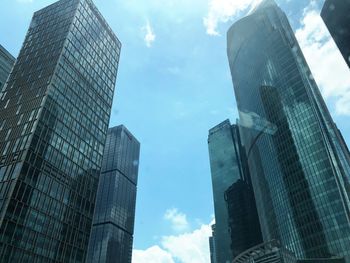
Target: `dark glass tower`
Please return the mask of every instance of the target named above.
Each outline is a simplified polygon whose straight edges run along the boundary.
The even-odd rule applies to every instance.
[[[256,206],[253,189],[249,182],[239,178],[225,193],[228,210],[228,221],[231,237],[231,248],[234,258],[246,250],[263,242]]]
[[[251,184],[249,170],[246,157],[245,149],[241,142],[239,129],[239,125],[231,125],[228,119],[209,131],[209,147],[213,186],[215,215],[216,222],[214,239],[215,247],[215,253],[217,262],[232,262],[233,258],[247,249],[262,242],[262,238],[255,203],[254,195]]]
[[[100,178],[93,223],[92,232],[90,239],[87,261],[89,263],[111,263],[116,262],[131,263],[132,249],[134,226],[136,197],[140,144],[132,134],[123,126],[118,126],[113,128],[109,129],[103,159],[102,172]]]
[[[4,85],[7,80],[13,66],[15,62],[15,58],[1,45],[0,46],[0,91],[1,91]]]
[[[276,127],[275,133],[269,133],[265,127],[260,128],[254,125],[249,129],[243,129],[242,140],[247,150],[247,155],[264,241],[275,239],[281,240],[282,245],[295,252],[298,258],[325,258],[335,256],[346,256],[346,262],[350,262],[349,180],[350,176],[348,152],[324,102],[294,35],[286,16],[273,0],[266,0],[246,17],[235,23],[228,32],[228,55],[238,107],[241,116],[251,115],[266,121]]]
[[[120,48],[120,43],[91,0],[61,0],[35,13],[18,58],[0,98],[0,262],[85,262],[91,228],[104,147],[107,133],[117,72]]]
[[[326,0],[322,10],[321,15],[327,27],[349,67],[350,67],[350,26],[349,28],[350,22],[350,0]]]
[[[237,154],[235,148],[235,144],[237,141],[236,134],[229,120],[226,120],[209,130],[208,142],[210,162],[212,181],[214,204],[216,226],[215,227],[215,236],[214,240],[215,244],[216,263],[231,263],[233,258],[230,247],[231,241],[228,224],[228,212],[225,199],[225,192],[232,184],[240,178],[240,165],[237,160]]]

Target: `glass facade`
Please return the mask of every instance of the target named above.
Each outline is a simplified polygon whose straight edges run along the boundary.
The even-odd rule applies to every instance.
[[[327,27],[349,67],[350,67],[350,30],[349,26],[350,22],[350,0],[326,0],[322,10],[321,15]]]
[[[212,263],[216,263],[216,259],[215,242],[215,224],[214,224],[211,226],[212,230],[212,236],[209,237],[209,241],[210,257],[210,262]]]
[[[233,263],[253,263],[251,262],[258,263],[297,263],[295,255],[290,251],[282,246],[279,241],[274,240],[261,244],[249,249],[242,253],[234,259]]]
[[[0,46],[0,89],[1,91],[6,82],[8,78],[13,66],[15,62],[15,58],[1,45]]]
[[[228,219],[229,217],[225,197],[226,190],[235,182],[241,178],[241,165],[237,146],[239,141],[237,130],[237,126],[232,126],[229,120],[226,120],[209,130],[208,142],[210,162],[212,181],[214,204],[216,226],[215,227],[215,239],[216,257],[217,263],[223,263],[232,262],[233,258],[230,245],[231,241]]]
[[[251,185],[247,182],[241,179],[239,179],[227,190],[225,194],[228,210],[228,221],[231,237],[231,248],[233,256],[234,258],[246,250],[263,242],[256,206],[255,202],[254,193]]]
[[[332,119],[309,69],[286,16],[273,0],[265,0],[246,17],[235,23],[228,31],[228,55],[237,103],[240,114],[248,112],[265,120],[276,127],[274,134],[263,130],[243,128],[242,140],[247,150],[247,157],[264,241],[275,239],[280,240],[283,246],[296,253],[298,258],[326,258],[334,256],[346,256],[346,262],[350,262],[350,224],[349,217],[350,205],[349,198],[350,158],[341,136]]]
[[[135,213],[136,197],[140,144],[132,134],[123,126],[119,126],[109,129],[103,158],[102,171],[100,179],[96,202],[92,231],[90,239],[88,254],[86,262],[97,263],[97,262],[106,263],[118,262],[131,263]]]
[[[90,0],[61,0],[35,13],[33,17],[22,48],[8,81],[2,91],[0,98],[0,262],[85,262],[91,228],[104,147],[107,134],[117,72],[120,48],[120,43],[96,8]]]

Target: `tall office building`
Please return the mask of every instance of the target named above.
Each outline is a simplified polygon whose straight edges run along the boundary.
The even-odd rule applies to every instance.
[[[350,158],[341,138],[309,69],[286,16],[273,0],[265,0],[246,17],[235,23],[228,31],[228,55],[239,112],[243,119],[249,116],[275,126],[276,130],[272,133],[267,128],[252,124],[250,129],[243,129],[242,140],[247,150],[247,155],[264,242],[274,239],[280,240],[283,246],[296,253],[297,258],[326,258],[334,256],[344,256],[350,263],[350,223],[349,219],[350,203],[349,198]]]
[[[350,26],[349,28],[350,22],[350,0],[326,0],[322,10],[321,15],[328,29],[341,52],[345,60],[350,68]]]
[[[87,260],[88,263],[111,263],[116,262],[131,263],[132,249],[134,226],[136,197],[140,144],[136,139],[123,125],[109,129],[103,159],[102,169],[97,196],[92,231],[90,239]]]
[[[239,178],[225,193],[225,198],[227,203],[228,213],[228,221],[231,239],[231,250],[234,258],[240,254],[250,248],[262,243],[263,241],[256,207],[256,203],[252,187],[248,181]]]
[[[18,58],[7,83],[0,96],[0,262],[85,262],[92,221],[105,141],[107,133],[117,72],[120,48],[120,43],[91,0],[61,0],[35,13]]]
[[[210,162],[212,182],[214,202],[215,220],[216,222],[214,243],[215,241],[215,251],[217,263],[223,263],[232,262],[232,258],[233,258],[230,247],[231,241],[228,224],[228,212],[225,199],[225,192],[232,184],[234,182],[240,179],[240,165],[238,162],[236,149],[235,145],[237,140],[235,131],[229,120],[226,120],[209,130],[208,142]]]
[[[15,58],[1,45],[0,46],[0,92],[8,78],[12,68],[15,62]]]
[[[209,131],[209,139],[208,139],[214,198],[215,218],[216,222],[214,234],[215,252],[217,262],[232,262],[233,258],[245,250],[262,242],[262,238],[255,203],[254,195],[251,184],[249,170],[246,158],[245,148],[241,143],[240,134],[238,125],[231,125],[230,121],[226,120]]]

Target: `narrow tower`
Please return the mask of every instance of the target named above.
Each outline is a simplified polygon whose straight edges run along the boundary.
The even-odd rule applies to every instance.
[[[111,263],[116,262],[131,263],[134,227],[138,169],[140,149],[140,144],[132,134],[122,125],[109,129],[103,157],[102,171],[100,179],[93,222],[92,234],[91,234],[87,259],[86,263]]]

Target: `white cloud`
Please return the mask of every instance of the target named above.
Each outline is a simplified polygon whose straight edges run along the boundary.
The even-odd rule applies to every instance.
[[[164,215],[164,219],[165,219],[171,222],[172,229],[177,232],[181,232],[189,230],[189,224],[187,220],[187,216],[183,213],[179,212],[176,208],[172,208],[167,210]]]
[[[145,250],[141,250],[133,249],[133,263],[173,263],[177,262],[182,263],[210,263],[209,237],[212,233],[211,229],[211,225],[215,223],[213,219],[209,224],[202,224],[195,230],[182,234],[170,235],[166,235],[159,238],[159,243]],[[187,222],[186,215],[178,212],[177,209],[168,209],[165,214],[164,219],[172,221],[174,218],[178,218],[174,221],[183,223]]]
[[[327,99],[335,99],[335,108],[337,114],[345,114],[350,115],[350,73],[348,68],[336,45],[330,35],[322,19],[319,14],[319,11],[314,9],[314,2],[312,2],[304,11],[304,15],[301,21],[301,27],[296,32],[296,36],[307,61],[310,67],[314,77],[323,95]]]
[[[215,36],[220,35],[220,34],[217,30],[219,23],[225,23],[230,20],[241,12],[245,10],[254,8],[258,4],[262,1],[260,0],[210,0],[208,14],[203,18],[203,22],[206,29],[207,34]]]
[[[162,249],[158,246],[154,246],[152,247],[151,247],[146,250],[138,250],[134,249],[132,259],[133,263],[175,263],[170,253]]]
[[[198,229],[192,232],[176,236],[166,236],[162,238],[162,246],[176,259],[183,263],[209,263],[210,261],[209,243],[208,239],[211,234],[211,229],[210,225],[203,225]]]
[[[149,21],[150,20],[147,20],[146,25],[141,28],[141,29],[144,34],[144,41],[147,47],[151,47],[156,38],[156,36],[152,27]]]

